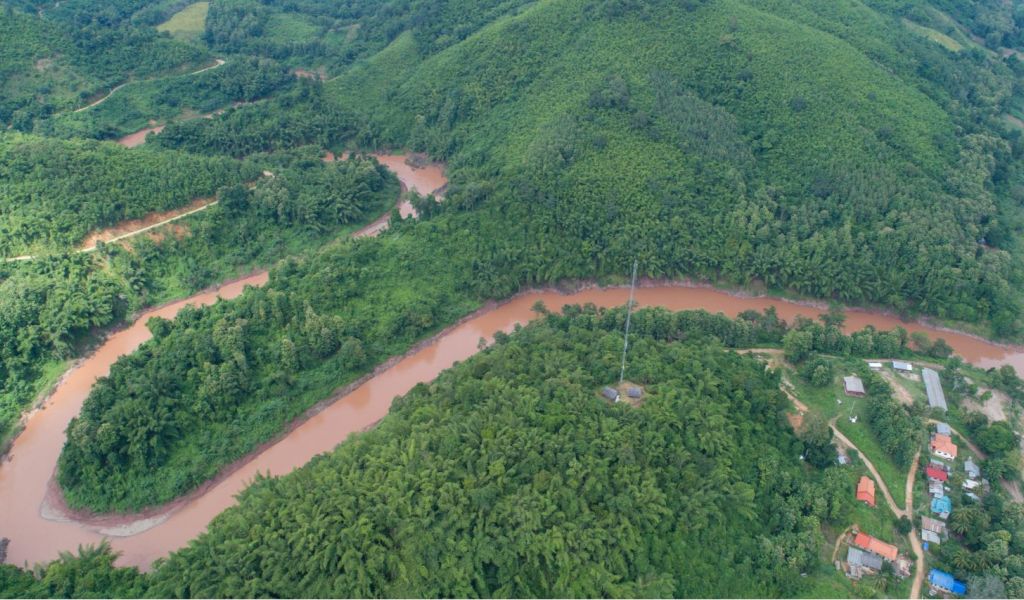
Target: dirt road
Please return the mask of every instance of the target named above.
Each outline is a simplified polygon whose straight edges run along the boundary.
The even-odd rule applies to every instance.
[[[73,110],[72,113],[79,113],[95,107],[101,104],[114,95],[117,91],[133,82],[131,79],[115,87],[104,96],[86,106]],[[219,67],[225,63],[225,60],[217,58],[214,64],[189,73],[186,75],[196,75]],[[154,79],[161,79],[158,77]]]
[[[912,527],[908,537],[913,550],[916,555],[915,574],[910,595],[910,600],[915,600],[921,597],[921,589],[924,579],[925,566],[924,551],[916,529]],[[905,491],[905,508],[904,515],[913,521],[913,490],[920,457],[920,449],[914,457],[907,477]]]
[[[205,210],[211,206],[218,204],[218,199],[196,208],[141,228],[126,233],[103,241],[106,243],[112,243],[130,238],[173,222]],[[95,251],[98,247],[94,244],[78,251],[87,253]]]
[[[199,207],[149,225],[106,240],[105,243],[112,243],[133,237],[205,210],[211,206],[218,204],[219,201],[215,200]],[[37,257],[32,254],[4,259],[4,262],[9,262],[33,260]],[[85,253],[95,252],[98,247],[94,244],[87,247],[79,249],[78,252]]]

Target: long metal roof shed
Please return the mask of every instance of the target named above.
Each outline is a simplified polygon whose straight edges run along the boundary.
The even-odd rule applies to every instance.
[[[928,368],[922,368],[922,377],[924,381],[929,404],[932,408],[939,408],[944,411],[948,410],[946,401],[938,373],[932,369]]]

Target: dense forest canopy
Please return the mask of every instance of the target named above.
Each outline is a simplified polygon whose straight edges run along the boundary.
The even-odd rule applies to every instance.
[[[166,501],[194,488],[335,390],[490,300],[565,280],[620,281],[636,258],[645,277],[686,278],[931,316],[1002,339],[1024,338],[1024,138],[1024,8],[1002,0],[545,0],[212,0],[188,37],[157,30],[192,4],[188,0],[3,0],[0,12],[0,164],[0,257],[39,253],[38,260],[0,263],[0,442],[61,364],[138,310],[282,259],[266,287],[227,303],[150,323],[155,337],[98,383],[68,432],[58,478],[72,506],[121,512]],[[611,379],[622,312],[575,309],[539,322],[401,400],[382,425],[284,479],[259,481],[209,532],[148,576],[114,568],[106,548],[65,556],[33,574],[2,567],[0,590],[18,595],[799,595],[813,588],[797,575],[820,568],[821,524],[849,524],[851,469],[834,468],[831,441],[813,445],[782,427],[777,375],[722,348],[778,344],[807,380],[829,381],[834,357],[894,356],[909,351],[906,331],[842,334],[834,324],[781,323],[772,314],[738,318],[647,311],[636,314],[638,377],[651,393],[641,408],[607,406],[594,393]],[[938,551],[939,564],[977,578],[996,568],[1008,593],[1024,589],[1020,511],[988,499],[955,523],[970,534]],[[443,204],[416,197],[420,220],[397,216],[381,239],[345,241],[346,233],[390,209],[399,190],[393,175],[369,159],[324,164],[323,154],[400,148],[447,161],[450,183]],[[869,406],[864,423],[893,464],[906,468],[922,443],[923,414],[896,403],[885,380],[864,370]],[[220,201],[174,230],[81,254],[74,251],[87,232],[151,212],[182,206],[198,196]],[[993,456],[985,472],[1000,473],[1011,431],[968,423]],[[167,128],[133,151],[102,142],[157,123]]]
[[[115,145],[79,140],[65,142],[47,138],[2,132],[0,136],[0,257],[77,248],[91,232],[151,213],[179,208],[198,198],[213,196],[220,187],[255,181],[262,173],[255,165],[223,158],[198,157],[181,152],[156,152],[128,150]]]
[[[113,7],[115,3],[91,2],[91,9],[71,15],[49,14],[50,8],[39,8],[40,13],[27,14],[14,6],[22,3],[5,1],[0,9],[0,39],[5,40],[0,50],[0,122],[23,131],[32,131],[35,119],[82,107],[120,84],[135,78],[147,78],[170,73],[190,70],[210,61],[210,54],[203,49],[179,43],[158,34],[154,29],[111,23],[103,18],[105,7]],[[63,2],[66,11],[83,2]]]
[[[609,404],[597,392],[617,376],[623,312],[574,307],[561,316],[550,315],[521,330],[396,402],[388,419],[285,478],[258,481],[196,541],[167,560],[141,582],[129,572],[114,571],[92,554],[86,556],[106,590],[147,589],[146,595],[182,597],[233,595],[278,596],[798,596],[810,582],[798,574],[820,569],[821,524],[846,518],[852,507],[852,468],[806,469],[797,458],[803,446],[786,426],[778,377],[755,358],[722,350],[718,336],[751,342],[780,333],[780,323],[770,315],[749,315],[741,322],[701,313],[639,312],[629,375],[646,389],[642,407]],[[22,589],[46,594],[62,576],[62,562],[38,581],[3,572]]]
[[[192,292],[238,273],[327,242],[390,210],[399,188],[394,176],[376,162],[357,159],[339,163],[324,163],[314,147],[243,163],[172,152],[131,151],[95,142],[50,140],[16,136],[5,138],[13,166],[22,165],[15,157],[38,156],[33,171],[12,169],[10,191],[35,201],[16,205],[6,226],[13,232],[26,231],[25,223],[37,224],[39,233],[59,242],[32,261],[0,262],[0,440],[7,436],[25,405],[39,392],[35,382],[46,363],[71,357],[95,329],[115,324],[142,307]],[[109,244],[92,253],[80,253],[66,246],[100,223],[82,218],[115,210],[123,211],[119,218],[136,216],[152,209],[182,206],[194,195],[213,195],[221,202],[179,224],[178,235],[132,237],[129,248]],[[107,194],[80,194],[103,183]],[[273,177],[261,176],[261,169],[272,169]],[[22,207],[36,209],[24,215]],[[55,226],[66,222],[66,231]]]

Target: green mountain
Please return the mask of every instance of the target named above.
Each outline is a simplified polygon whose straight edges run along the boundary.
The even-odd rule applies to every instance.
[[[743,285],[757,280],[772,288],[851,303],[882,304],[960,321],[991,321],[1004,336],[1020,331],[1020,210],[1019,133],[1008,131],[1000,119],[1016,90],[1010,66],[983,52],[957,55],[910,31],[899,17],[865,3],[780,2],[739,0],[681,3],[565,0],[534,3],[517,15],[505,17],[439,53],[424,55],[421,45],[400,36],[386,51],[327,84],[328,92],[364,117],[370,143],[410,146],[450,160],[456,176],[495,183],[493,203],[509,221],[525,223],[541,254],[529,279],[543,281],[621,271],[637,256],[646,275],[668,277],[693,276]]]

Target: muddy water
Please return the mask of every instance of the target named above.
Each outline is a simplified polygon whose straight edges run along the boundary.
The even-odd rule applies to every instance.
[[[127,135],[117,140],[117,143],[128,148],[133,148],[141,145],[145,143],[146,137],[150,132],[158,134],[163,130],[165,126],[162,125],[158,126],[148,127]]]
[[[407,163],[408,155],[402,154],[384,154],[376,153],[371,155],[395,174],[405,189],[425,195],[433,193],[437,198],[442,198],[444,190],[448,183],[445,173],[445,164],[436,162],[429,162],[421,166],[413,167]],[[353,233],[351,237],[375,237],[388,228],[390,217],[390,211],[363,228]],[[417,213],[411,203],[403,197],[399,199],[397,207],[402,218],[416,217]],[[333,152],[327,152],[323,161],[347,160],[351,153],[345,151],[340,157],[336,157]]]
[[[62,445],[64,428],[79,409],[94,378],[105,374],[114,360],[149,337],[142,324],[148,314],[129,329],[112,336],[97,353],[83,362],[59,387],[46,409],[33,415],[24,434],[17,439],[10,462],[0,465],[0,535],[11,538],[8,561],[18,564],[54,559],[60,550],[72,550],[80,544],[97,542],[107,535],[115,549],[123,553],[120,563],[147,568],[153,561],[182,546],[205,529],[211,519],[234,502],[234,496],[246,486],[258,472],[281,476],[302,465],[315,455],[332,449],[350,435],[373,425],[386,415],[394,398],[409,391],[417,383],[434,379],[441,371],[475,354],[480,338],[490,339],[496,330],[508,331],[534,317],[530,307],[539,299],[554,310],[568,303],[593,303],[600,306],[625,305],[628,289],[589,289],[565,295],[554,292],[529,292],[504,304],[479,313],[383,371],[294,429],[291,433],[212,486],[141,520],[124,518],[91,524],[54,520],[54,510],[46,500],[54,466]],[[762,310],[774,305],[782,317],[791,321],[797,314],[815,318],[821,310],[776,299],[735,297],[717,290],[664,285],[639,289],[636,296],[640,306],[660,306],[675,310],[703,308],[733,316],[746,309]],[[903,324],[890,316],[850,311],[847,328],[856,329],[871,324],[883,330],[902,324],[907,329],[944,337],[963,357],[984,367],[1007,363],[1024,372],[1024,349],[997,346],[963,334],[940,332],[921,325]],[[227,298],[240,292],[242,285],[262,283],[261,277],[224,287],[219,294]],[[152,312],[169,318],[187,302],[181,302]],[[192,299],[187,303],[211,303],[216,297],[212,292]]]

